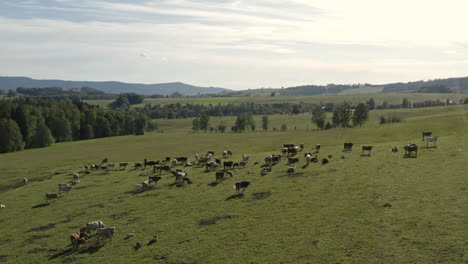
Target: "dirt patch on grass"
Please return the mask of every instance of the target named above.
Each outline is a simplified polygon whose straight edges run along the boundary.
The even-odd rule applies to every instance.
[[[256,193],[252,195],[252,200],[261,200],[269,198],[271,195],[271,193],[269,192],[259,192],[261,193]]]
[[[59,250],[54,249],[38,248],[28,251],[29,254],[33,254],[46,253],[55,253]]]
[[[5,239],[7,240],[1,240],[0,242],[0,246],[4,244],[10,243],[12,241],[9,239]]]
[[[124,218],[125,217],[129,215],[129,213],[127,212],[121,212],[123,213],[114,214],[110,215],[111,218],[115,220],[116,219]]]
[[[201,227],[216,224],[216,222],[220,221],[221,220],[231,219],[235,217],[234,216],[228,215],[224,216],[219,216],[203,220],[199,221],[198,223],[199,227]]]
[[[29,229],[31,230],[26,231],[26,233],[29,232],[38,232],[45,231],[55,228],[56,225],[53,223],[49,223],[49,224],[41,226],[34,228]]]
[[[26,243],[24,244],[29,244],[37,240],[51,237],[51,235],[34,235],[32,236],[24,242]]]

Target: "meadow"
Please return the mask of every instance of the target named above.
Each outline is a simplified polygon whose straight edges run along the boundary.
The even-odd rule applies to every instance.
[[[7,207],[0,210],[0,263],[199,263],[399,263],[468,263],[467,221],[468,195],[466,172],[468,137],[468,105],[455,106],[375,111],[370,111],[370,120],[363,127],[316,130],[310,121],[310,115],[270,115],[270,128],[277,127],[277,131],[236,133],[191,133],[191,119],[157,120],[163,133],[148,133],[143,136],[127,136],[54,144],[50,147],[0,155],[0,203]],[[225,149],[234,151],[231,160],[240,161],[243,152],[250,156],[248,166],[233,171],[234,176],[216,185],[214,172],[205,172],[203,168],[194,167],[184,168],[193,182],[182,187],[173,186],[174,178],[168,173],[150,190],[134,194],[135,185],[146,179],[141,173],[152,171],[137,168],[98,170],[88,175],[81,173],[81,183],[55,201],[45,202],[44,195],[48,192],[56,192],[58,183],[71,182],[71,173],[83,171],[84,164],[98,163],[105,157],[116,163],[141,161],[145,158],[158,160],[168,156],[187,156],[193,160],[194,154],[214,150],[217,157]],[[305,151],[313,150],[315,144],[321,144],[320,158],[333,155],[326,166],[319,163],[304,167],[303,153],[298,153],[301,160],[296,173],[288,174],[285,160],[274,166],[270,174],[259,176],[265,155],[279,152],[283,143],[305,144]],[[115,226],[117,230],[112,240],[99,245],[94,237],[78,250],[71,249],[69,235],[92,220],[101,220],[108,226]],[[421,131],[430,130],[440,138],[436,148],[426,148],[421,139]],[[236,196],[232,185],[238,180],[249,180],[253,183],[243,196]],[[403,145],[411,142],[417,143],[420,147],[417,158],[404,158]],[[402,123],[378,125],[378,116],[392,113],[401,117]],[[355,148],[341,160],[343,142],[355,142]],[[361,156],[360,146],[371,143],[374,147],[371,157]],[[212,126],[222,121],[232,126],[235,118],[211,118]],[[146,243],[156,234],[160,240],[151,246]],[[138,240],[145,245],[137,251],[133,247]],[[400,146],[400,153],[390,152],[393,145]],[[134,231],[136,236],[126,241],[123,237]],[[30,178],[27,186],[21,183],[24,176]],[[278,130],[283,123],[289,127],[287,131]],[[257,130],[262,125],[257,115]],[[372,95],[376,101],[382,99],[377,95]],[[264,98],[269,102],[278,98]]]

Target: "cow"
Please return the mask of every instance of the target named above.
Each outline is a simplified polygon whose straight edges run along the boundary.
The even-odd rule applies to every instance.
[[[188,157],[176,157],[175,159],[179,162],[180,162],[184,163],[188,161]]]
[[[236,189],[236,193],[239,193],[243,195],[245,192],[246,188],[250,185],[251,185],[251,182],[249,181],[240,181],[235,183],[234,188]]]
[[[72,176],[74,180],[80,179],[80,175],[77,173],[73,173]]]
[[[315,163],[319,162],[318,161],[318,157],[316,154],[312,157],[311,161]]]
[[[174,167],[178,165],[178,160],[176,159],[174,159],[171,161],[171,165]]]
[[[58,184],[58,188],[59,192],[64,191],[68,192],[69,191],[72,189],[72,186],[68,185],[70,184],[64,183],[60,183],[62,184]]]
[[[209,153],[212,157],[213,156],[215,155],[215,151],[207,151],[207,156]]]
[[[23,184],[27,184],[28,182],[28,178],[24,177],[23,180]]]
[[[81,232],[77,233],[74,233],[70,235],[70,239],[71,243],[74,248],[78,248],[80,244],[84,244],[88,236],[87,235],[85,232]]]
[[[171,171],[172,174],[176,177],[175,182],[176,183],[180,186],[181,186],[186,182],[190,184],[193,182],[187,177],[188,175],[188,173],[184,171],[180,170],[175,170],[177,171]]]
[[[369,145],[365,146],[367,145],[363,145],[362,148],[362,152],[361,156],[364,156],[364,154],[367,150],[368,155],[367,153],[367,156],[371,156],[371,152],[373,148],[373,146]]]
[[[0,209],[5,209],[7,207],[3,204],[0,204]]]
[[[165,157],[165,163],[167,163],[171,161],[171,157]]]
[[[282,148],[281,152],[285,155],[288,153],[288,148]]]
[[[273,159],[272,155],[267,155],[269,156],[266,156],[264,160],[265,160],[265,164],[269,164],[272,163],[272,157]]]
[[[329,162],[329,160],[325,158],[323,159],[322,160],[322,165],[328,164]]]
[[[318,151],[319,151],[321,147],[321,145],[320,144],[316,144],[315,148],[317,152]]]
[[[310,164],[312,157],[312,155],[309,151],[309,153],[307,153],[304,155],[306,160],[308,166]]]
[[[306,144],[302,143],[300,145],[300,150],[302,151],[304,149],[305,145]]]
[[[198,161],[200,160],[200,155],[199,154],[195,154],[195,160]]]
[[[222,153],[223,158],[228,158],[228,154],[227,150],[224,150]]]
[[[230,150],[227,151],[229,157],[231,157],[233,154],[234,153]]]
[[[215,170],[219,169],[221,165],[220,164],[215,162],[216,161],[210,161],[212,162],[207,162],[205,165],[205,167],[206,171]]]
[[[102,228],[97,228],[97,235],[99,236],[99,240],[101,240],[102,238],[109,239],[107,238],[112,238],[115,232],[116,228],[114,227],[100,227]]]
[[[234,162],[232,161],[224,161],[223,163],[223,167],[226,171],[226,166],[229,170],[230,169],[233,167]]]
[[[344,151],[351,151],[354,144],[350,142],[345,142],[344,145]]]
[[[283,148],[291,148],[295,146],[295,144],[283,144]]]
[[[169,171],[171,170],[171,167],[167,165],[157,165],[153,166],[153,172],[156,172],[158,169],[160,174],[161,174],[163,170],[168,172]]]
[[[398,153],[399,149],[397,146],[393,146],[392,148],[392,152],[396,153],[397,151]]]
[[[74,180],[73,180],[71,184],[74,185],[76,185],[80,183],[80,179],[76,179]]]
[[[104,228],[106,227],[104,223],[102,221],[98,220],[90,222],[88,222],[84,228],[82,229],[88,233],[92,233],[91,232],[98,229],[99,228]]]
[[[138,168],[143,166],[143,163],[141,162],[135,162],[134,164],[134,168]]]
[[[122,169],[122,168],[125,169],[128,164],[128,162],[123,162],[119,163],[119,168]]]
[[[148,179],[149,183],[155,182],[153,183],[157,184],[158,181],[162,179],[162,177],[158,176],[149,176]]]
[[[242,156],[242,161],[244,162],[248,162],[249,158],[249,156],[248,156],[244,153]]]
[[[222,163],[221,159],[215,159],[215,161],[216,163],[221,164]]]
[[[144,164],[144,168],[146,168],[146,166],[153,166],[159,164],[159,161],[150,161],[145,158],[144,161],[143,166]]]
[[[296,164],[292,164],[292,166],[288,167],[288,174],[293,173],[296,171]]]
[[[438,139],[438,137],[436,136],[432,137],[427,137],[426,140],[426,148],[429,148],[430,141],[431,142],[435,143],[433,145],[434,149],[436,147],[436,143]]]
[[[281,161],[281,157],[283,156],[277,154],[273,154],[271,155],[272,157],[272,161],[273,163],[277,163],[277,162]]]
[[[408,144],[404,146],[405,153],[405,157],[410,157],[412,152],[414,155],[414,157],[417,157],[418,148],[416,144],[412,143]]]
[[[269,172],[271,172],[272,168],[271,166],[267,167],[262,168],[261,175],[263,176],[267,174]]]
[[[113,163],[108,163],[108,168],[114,168],[115,166],[115,164]]]
[[[288,164],[298,163],[299,162],[299,158],[288,158]]]
[[[46,199],[54,199],[59,198],[59,195],[56,193],[46,193],[45,195]]]
[[[225,175],[230,177],[234,177],[233,176],[232,172],[228,171],[218,171],[218,173],[217,171],[215,175],[216,177],[216,181],[220,181],[223,180]]]
[[[432,132],[428,131],[424,131],[423,133],[422,131],[422,141],[425,141],[425,137],[431,137],[432,136]]]
[[[105,163],[108,163],[108,158],[104,158],[100,164],[101,165]]]

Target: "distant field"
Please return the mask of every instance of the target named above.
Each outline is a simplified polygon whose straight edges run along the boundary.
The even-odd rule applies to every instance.
[[[50,147],[0,155],[0,203],[7,207],[0,210],[0,263],[7,263],[192,263],[374,263],[397,264],[468,263],[467,240],[468,181],[466,175],[468,155],[468,106],[458,106],[372,111],[370,121],[364,127],[315,131],[309,115],[271,116],[271,127],[287,123],[289,131],[233,133],[190,133],[191,119],[159,120],[164,133],[150,133],[143,136],[126,136],[55,144]],[[224,148],[234,151],[233,161],[240,161],[243,152],[251,156],[248,166],[233,171],[234,176],[215,185],[215,174],[198,167],[184,168],[194,183],[181,188],[173,186],[174,178],[167,173],[162,174],[163,178],[152,190],[137,194],[131,192],[137,184],[147,178],[139,175],[146,170],[129,167],[125,170],[96,171],[89,175],[81,173],[81,184],[55,201],[45,204],[44,193],[57,191],[57,183],[70,182],[72,172],[82,172],[84,164],[96,163],[107,157],[113,162],[136,162],[145,159],[161,159],[165,157],[186,156],[193,160],[194,154],[214,150],[217,157]],[[303,152],[298,155],[300,161],[296,172],[288,176],[286,161],[280,161],[266,177],[259,174],[266,154],[278,153],[283,143],[305,143],[305,151],[311,151],[316,144],[321,144],[320,159],[333,155],[328,165],[314,164],[304,168]],[[113,240],[98,246],[94,237],[77,251],[70,249],[69,235],[92,220],[100,220],[117,230]],[[427,129],[440,137],[437,148],[424,149],[420,133]],[[417,158],[403,158],[402,145],[415,141],[420,147]],[[239,180],[249,180],[253,183],[243,197],[234,196],[233,184]],[[399,114],[405,121],[395,124],[379,125],[376,118],[390,113]],[[356,143],[354,150],[341,159],[342,145],[346,140]],[[360,146],[371,143],[374,147],[371,157],[361,157]],[[155,234],[160,240],[152,245],[146,245]],[[138,240],[145,245],[137,251],[133,247]],[[124,240],[128,232],[136,232],[135,238]],[[21,183],[23,176],[31,180],[25,187]],[[395,144],[401,151],[393,154],[390,150]],[[222,120],[211,118],[213,124]],[[235,119],[223,119],[229,124]],[[257,116],[257,130],[261,125]]]
[[[400,104],[405,97],[412,102],[421,102],[425,100],[435,100],[439,99],[444,101],[448,98],[453,101],[457,102],[461,99],[468,97],[468,95],[462,94],[440,94],[418,93],[409,93],[407,94],[354,94],[332,95],[306,96],[277,96],[273,97],[269,96],[247,97],[225,97],[203,98],[171,98],[145,99],[144,103],[136,106],[143,106],[148,103],[165,105],[166,104],[185,103],[210,105],[232,103],[236,104],[253,102],[262,104],[285,103],[297,103],[301,102],[318,104],[323,103],[339,103],[346,100],[356,104],[357,103],[368,101],[370,98],[374,98],[377,104],[382,104],[385,100],[391,104]],[[85,100],[91,104],[95,104],[106,107],[113,100]]]
[[[342,92],[338,94],[342,95],[361,94],[375,94],[380,93],[382,92],[384,88],[382,87],[360,87],[362,88],[358,88],[345,90]]]

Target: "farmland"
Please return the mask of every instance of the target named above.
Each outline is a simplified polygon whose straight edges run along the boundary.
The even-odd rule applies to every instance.
[[[467,224],[468,196],[466,173],[468,137],[468,106],[460,106],[372,111],[369,121],[363,127],[334,129],[323,131],[316,130],[310,121],[310,115],[270,115],[270,128],[276,127],[278,131],[235,133],[191,133],[191,119],[158,120],[162,133],[150,133],[143,136],[125,136],[54,144],[50,147],[0,155],[0,203],[7,206],[0,211],[0,262],[15,263],[290,263],[468,263]],[[233,150],[233,161],[240,161],[243,152],[251,156],[248,166],[233,171],[234,176],[214,186],[214,173],[197,167],[184,168],[194,183],[183,187],[174,187],[172,174],[162,173],[163,179],[150,190],[140,193],[132,193],[136,184],[147,178],[139,175],[146,170],[133,168],[98,170],[88,175],[82,174],[81,184],[55,201],[44,202],[44,193],[56,191],[58,183],[69,182],[71,173],[83,171],[83,164],[97,163],[107,156],[111,162],[137,162],[146,158],[159,160],[167,156],[187,156],[192,160],[195,153],[203,154],[210,150],[216,151],[217,157],[223,149]],[[312,150],[315,144],[321,144],[320,158],[332,154],[328,165],[315,164],[302,168],[304,161],[300,152],[300,165],[295,173],[288,175],[285,160],[274,166],[271,173],[260,177],[260,166],[267,154],[278,153],[283,143],[305,143],[305,151]],[[71,250],[69,235],[92,220],[101,220],[109,226],[115,226],[117,230],[112,240],[96,247],[94,238],[78,250]],[[273,103],[282,100],[317,102],[344,98],[333,96],[312,97],[204,98],[195,103],[218,103],[255,101]],[[439,137],[438,147],[425,150],[420,131],[431,130]],[[420,146],[418,158],[403,158],[402,146],[412,141]],[[378,102],[385,100],[399,102],[405,97],[416,102],[419,95],[371,95]],[[238,180],[249,180],[253,183],[243,197],[236,196],[232,185]],[[402,123],[378,125],[378,116],[394,113],[402,118]],[[343,142],[355,142],[355,149],[340,160]],[[371,157],[361,157],[360,146],[364,144],[372,144],[374,148]],[[223,121],[230,125],[234,123],[234,117],[211,118],[212,124]],[[156,234],[160,240],[151,246],[146,243]],[[347,100],[361,100],[363,95],[348,95]],[[138,240],[145,245],[137,251],[133,247]],[[123,239],[131,231],[137,235],[129,240]],[[23,177],[29,177],[29,183],[24,186],[20,183]],[[393,154],[390,150],[395,144],[401,151]],[[448,95],[430,95],[443,101]],[[279,131],[281,124],[286,124],[289,130]],[[259,127],[261,117],[257,116],[256,121]],[[167,104],[171,99],[160,99]],[[149,102],[157,103],[159,98]]]

